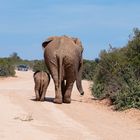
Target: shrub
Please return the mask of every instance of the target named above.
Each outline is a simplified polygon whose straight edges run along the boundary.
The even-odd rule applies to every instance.
[[[34,73],[36,71],[48,71],[48,70],[45,64],[44,60],[34,60],[33,69]]]
[[[93,79],[94,72],[98,62],[91,60],[84,60],[83,62],[83,66],[82,79],[91,80]]]
[[[137,30],[135,30],[133,38],[130,40],[126,46],[120,49],[112,48],[109,49],[109,51],[102,51],[100,55],[100,60],[98,65],[97,65],[93,81],[94,83],[92,87],[92,92],[94,96],[100,99],[105,98],[110,98],[115,106],[115,109],[119,110],[133,107],[136,108],[140,108],[140,32]]]
[[[6,58],[1,58],[0,61],[0,76],[14,76],[15,74],[15,68],[13,64],[14,63],[11,63],[10,59]]]

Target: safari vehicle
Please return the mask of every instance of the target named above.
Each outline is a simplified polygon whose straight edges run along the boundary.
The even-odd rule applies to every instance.
[[[21,64],[17,66],[17,70],[20,71],[28,71],[28,69],[29,69],[27,65]]]

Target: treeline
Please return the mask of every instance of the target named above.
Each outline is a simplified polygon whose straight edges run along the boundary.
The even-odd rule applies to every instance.
[[[40,70],[47,71],[47,68],[44,62],[44,60],[24,60],[20,58],[16,52],[12,53],[9,57],[5,58],[0,58],[0,76],[5,76],[3,77],[11,76],[15,76],[16,71],[15,73],[15,71],[17,68],[17,66],[21,64],[26,65],[30,68],[28,69],[35,71]]]
[[[48,71],[48,70],[45,64],[44,60],[24,60],[20,58],[16,52],[12,53],[9,57],[5,58],[0,58],[0,76],[15,76],[15,71],[17,67],[17,66],[21,64],[26,65],[28,66],[30,70],[34,71],[34,72],[39,70],[40,71]],[[98,58],[97,61],[88,60],[84,60],[83,63],[84,64],[83,67],[83,71],[82,78],[87,80],[91,80],[93,79],[93,75],[97,64],[98,62]]]

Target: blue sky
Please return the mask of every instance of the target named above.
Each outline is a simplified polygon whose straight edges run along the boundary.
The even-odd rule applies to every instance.
[[[83,44],[84,48],[84,53],[83,55],[85,59],[94,59],[99,56],[100,51],[104,49],[108,49],[110,44],[115,47],[120,47],[125,46],[129,38],[128,37],[132,32],[133,28],[136,27],[140,28],[140,0],[116,0],[118,1],[110,0],[72,0],[68,1],[64,0],[6,0],[0,0],[0,57],[6,57],[13,53],[13,52],[17,52],[20,57],[24,59],[43,59],[43,51],[41,47],[42,41],[50,36],[57,35],[67,35],[80,38]]]

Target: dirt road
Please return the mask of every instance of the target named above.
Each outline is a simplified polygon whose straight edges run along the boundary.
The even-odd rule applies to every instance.
[[[128,111],[122,112],[117,112],[113,111],[110,107],[106,106],[102,103],[93,100],[89,89],[90,83],[86,81],[83,81],[83,85],[85,93],[85,96],[81,97],[78,92],[76,88],[74,87],[72,95],[72,104],[63,104],[59,105],[52,102],[54,95],[54,86],[52,80],[49,86],[46,96],[46,102],[38,102],[34,101],[35,96],[34,91],[33,73],[30,71],[28,72],[17,72],[16,75],[18,77],[10,78],[0,78],[0,125],[0,140],[56,140],[140,140],[140,111],[132,109]]]

